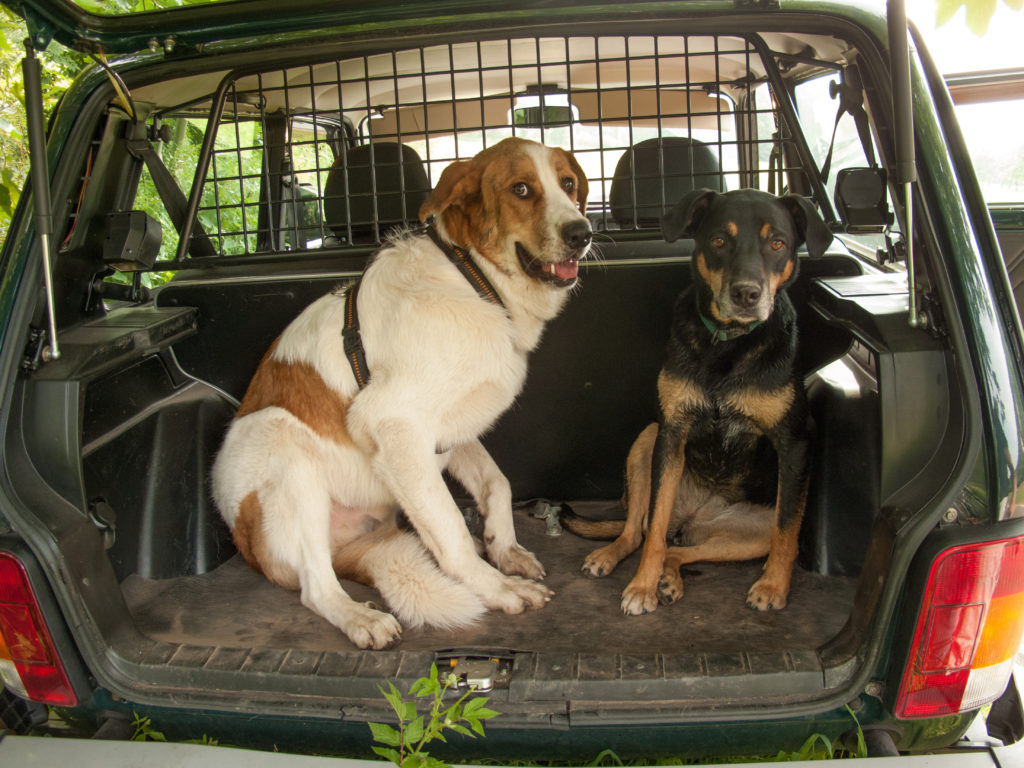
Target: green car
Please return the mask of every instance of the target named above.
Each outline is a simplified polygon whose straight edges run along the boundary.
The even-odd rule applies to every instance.
[[[44,704],[107,734],[129,732],[136,715],[173,740],[207,737],[262,749],[372,757],[370,722],[397,722],[381,691],[391,680],[403,693],[435,665],[490,698],[486,738],[453,737],[430,752],[449,760],[590,760],[603,751],[651,760],[795,752],[815,734],[855,752],[861,735],[870,754],[923,753],[957,744],[986,704],[990,736],[1008,745],[1024,735],[1024,717],[1011,671],[1024,631],[1024,500],[1016,500],[1024,458],[1024,349],[1019,317],[991,219],[955,119],[948,88],[901,12],[814,0],[342,2],[235,0],[124,14],[85,0],[1,0],[27,21],[26,94],[34,165],[0,257],[0,680],[29,725]],[[516,615],[491,610],[468,629],[407,628],[390,648],[366,650],[247,564],[211,496],[211,466],[257,366],[277,336],[313,300],[356,279],[396,228],[418,228],[420,207],[446,168],[514,135],[570,151],[587,177],[592,249],[568,301],[532,353],[522,393],[481,441],[510,483],[516,537],[545,567],[551,602]],[[599,580],[579,570],[594,546],[559,524],[565,514],[621,519],[626,458],[637,435],[659,415],[658,385],[676,297],[693,282],[694,241],[665,242],[659,221],[688,191],[753,189],[808,198],[835,238],[823,253],[803,253],[789,293],[800,329],[796,365],[813,423],[810,480],[788,606],[758,612],[744,599],[764,560],[684,565],[685,595],[643,616],[623,615],[619,597],[639,565],[639,552]],[[60,44],[94,56],[43,126],[37,63]],[[482,524],[473,497],[451,478],[449,488],[471,530]],[[342,580],[356,601],[382,600],[370,587]]]

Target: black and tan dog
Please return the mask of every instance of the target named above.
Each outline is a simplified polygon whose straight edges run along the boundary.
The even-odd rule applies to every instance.
[[[622,593],[621,609],[627,614],[643,614],[679,599],[684,591],[679,567],[691,562],[746,560],[768,555],[763,575],[749,590],[746,603],[760,610],[785,607],[808,485],[808,418],[804,388],[794,371],[797,343],[795,310],[784,290],[797,276],[797,248],[806,241],[810,255],[821,255],[833,237],[809,201],[799,196],[776,197],[753,189],[723,193],[700,189],[687,195],[661,221],[666,241],[694,237],[693,283],[676,301],[667,358],[658,378],[660,417],[640,434],[630,450],[626,470],[626,521],[595,522],[568,513],[562,518],[567,528],[585,537],[618,539],[588,555],[581,570],[594,577],[607,575],[646,538],[638,572]],[[685,546],[667,546],[666,537],[676,533]]]

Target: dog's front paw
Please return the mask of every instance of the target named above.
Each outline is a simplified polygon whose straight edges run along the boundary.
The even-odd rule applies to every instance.
[[[370,649],[379,650],[387,648],[400,640],[402,628],[398,621],[390,614],[375,609],[372,603],[353,603],[350,614],[346,619],[342,628],[353,644],[362,649]]]
[[[781,610],[787,605],[788,585],[783,586],[768,580],[767,576],[763,577],[752,585],[747,596],[747,605],[761,611],[772,609]]]
[[[545,569],[534,555],[520,545],[517,544],[501,552],[490,553],[490,557],[494,565],[504,574],[512,576],[520,576],[527,579],[536,580],[542,579],[546,574]]]
[[[492,595],[484,595],[484,601],[488,608],[511,614],[517,614],[532,608],[539,608],[551,600],[554,592],[538,582],[516,576],[504,576],[502,582],[502,588]]]
[[[594,577],[602,577],[611,573],[619,562],[615,556],[610,550],[610,546],[606,546],[593,551],[587,557],[581,567],[581,571],[585,574]]]
[[[638,585],[632,582],[622,591],[621,609],[625,615],[641,615],[653,612],[659,605],[657,590]]]
[[[678,568],[671,568],[666,568],[659,580],[657,590],[658,601],[663,605],[668,605],[675,602],[681,598],[684,592],[683,581]]]

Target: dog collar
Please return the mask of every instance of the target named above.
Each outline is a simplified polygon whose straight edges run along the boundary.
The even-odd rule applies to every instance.
[[[357,280],[346,288],[344,316],[345,322],[342,333],[344,351],[360,389],[364,388],[370,381],[370,372],[367,365],[359,327],[357,307],[357,297],[360,281]],[[504,309],[505,305],[494,287],[467,253],[460,247],[444,242],[429,221],[424,228],[432,240],[476,290],[480,296]]]
[[[461,247],[445,242],[433,226],[433,217],[425,225],[426,232],[431,239],[482,297],[504,309],[505,305],[496,290],[469,255]]]
[[[698,302],[697,311],[699,316],[706,329],[711,333],[711,345],[721,342],[735,339],[745,335],[762,325],[763,321],[757,321],[745,326],[737,325],[723,326],[719,325],[707,317],[702,311]]]

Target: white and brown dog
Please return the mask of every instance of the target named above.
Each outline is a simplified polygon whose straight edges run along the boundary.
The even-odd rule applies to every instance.
[[[404,625],[452,628],[473,622],[488,608],[515,614],[549,601],[551,592],[538,582],[546,573],[536,558],[517,543],[512,520],[510,485],[478,439],[511,404],[525,382],[528,353],[539,343],[545,324],[561,310],[591,242],[591,227],[583,214],[588,188],[582,169],[568,152],[521,139],[509,139],[448,167],[419,212],[421,220],[432,221],[433,233],[408,232],[390,240],[369,264],[357,288],[332,292],[310,305],[281,334],[264,357],[240,405],[212,471],[213,495],[246,562],[276,584],[301,591],[302,603],[338,627],[360,648],[383,648],[400,638],[401,626],[394,616],[350,599],[336,576],[375,586]],[[469,530],[441,475],[445,469],[473,495],[484,520],[483,539],[490,565],[478,555]],[[355,316],[364,356],[350,366],[341,330],[352,327]],[[402,531],[395,522],[401,508],[417,532]]]

